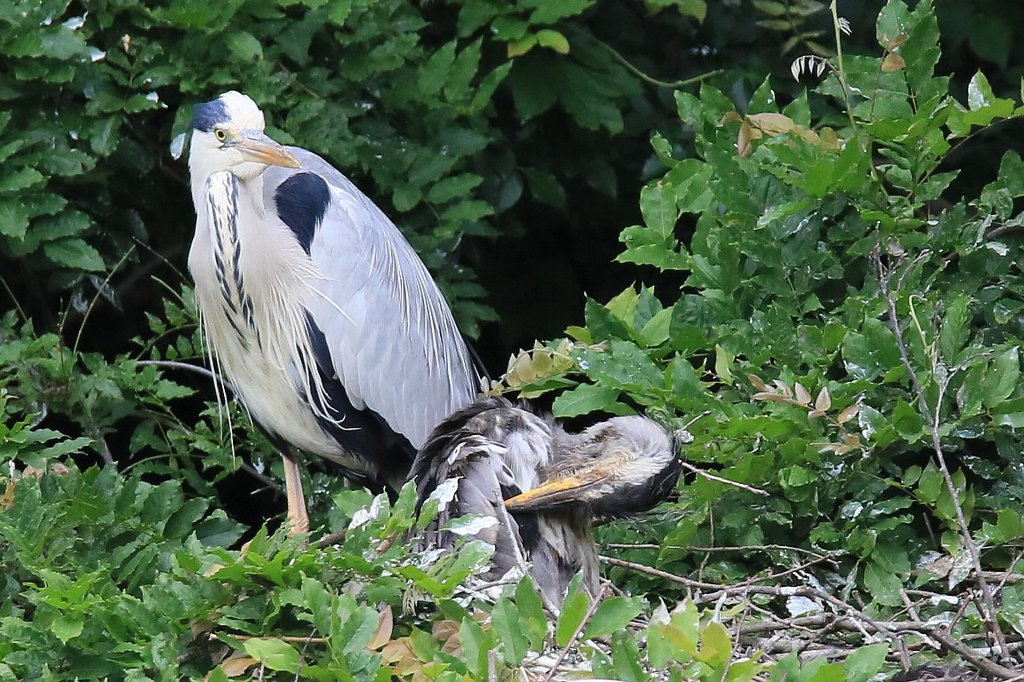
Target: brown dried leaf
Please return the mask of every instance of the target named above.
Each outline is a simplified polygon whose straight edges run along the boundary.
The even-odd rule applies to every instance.
[[[797,382],[794,387],[796,399],[800,405],[809,405],[811,401],[811,395],[801,383]]]
[[[778,392],[787,397],[791,397],[793,393],[792,389],[786,384],[780,380],[777,379],[772,382]]]
[[[825,417],[826,413],[823,411],[815,409],[808,413],[808,418],[813,419]]]
[[[837,422],[840,424],[846,423],[855,417],[858,413],[860,408],[859,404],[855,403],[848,406],[839,412],[837,418]]]
[[[238,677],[244,674],[252,667],[259,662],[255,659],[239,653],[235,653],[220,664],[220,668],[228,678]]]
[[[729,111],[724,114],[718,123],[718,127],[721,127],[728,123],[743,120],[742,116],[736,111]]]
[[[773,402],[782,403],[804,407],[804,406],[792,398],[778,393],[770,392],[759,392],[752,395],[752,399],[759,400],[763,400]]]
[[[885,57],[881,65],[881,71],[884,73],[890,73],[900,71],[906,67],[906,62],[898,53],[890,52]]]
[[[740,126],[737,137],[737,152],[738,156],[743,157],[749,156],[752,151],[752,137],[753,131],[750,125],[745,120]]]
[[[460,623],[452,620],[444,620],[433,623],[432,632],[435,639],[443,643],[442,648],[443,651],[457,657],[461,655],[461,641],[459,631]]]
[[[411,659],[415,661],[415,655],[405,637],[401,639],[389,641],[381,649],[381,653],[383,661],[388,664],[392,664],[397,663],[406,659]]]
[[[776,136],[792,132],[798,127],[797,123],[787,116],[778,113],[766,112],[765,113],[753,114],[747,116],[746,121],[759,130],[770,136]]]
[[[760,391],[769,391],[768,387],[762,379],[756,375],[749,373],[746,376],[754,388]]]
[[[855,434],[847,433],[842,436],[842,441],[847,444],[851,446],[857,447],[861,447],[862,445],[859,435]]]
[[[814,406],[816,410],[824,412],[828,411],[831,407],[832,403],[831,397],[827,387],[823,387],[819,392],[819,393],[815,400]]]
[[[824,150],[837,151],[841,148],[841,144],[837,134],[831,127],[824,127],[819,132],[819,139],[818,146]]]
[[[907,42],[909,36],[901,33],[888,40],[885,45],[885,49],[890,52],[898,48]]]
[[[378,625],[370,641],[367,646],[370,650],[377,650],[382,648],[390,641],[393,631],[393,613],[390,605],[384,605],[379,612],[379,616]]]
[[[5,487],[4,492],[0,496],[0,509],[4,510],[8,510],[13,506],[15,490],[15,484],[14,480],[8,480]]]

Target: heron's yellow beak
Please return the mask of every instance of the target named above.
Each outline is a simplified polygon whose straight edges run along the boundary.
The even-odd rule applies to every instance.
[[[286,148],[261,132],[255,131],[243,131],[231,145],[237,149],[250,161],[289,168],[300,168],[302,164]]]
[[[599,469],[595,468],[578,472],[577,474],[553,480],[522,493],[505,501],[505,507],[510,511],[528,511],[546,508],[580,500],[580,493],[598,483],[607,479],[607,474]]]

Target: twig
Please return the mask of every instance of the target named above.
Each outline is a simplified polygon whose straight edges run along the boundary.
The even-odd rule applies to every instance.
[[[823,560],[834,561],[826,554],[813,550],[784,545],[773,544],[711,547],[684,545],[661,545],[650,543],[646,544],[608,543],[602,546],[609,549],[674,549],[687,552],[706,553],[746,552],[755,551],[790,551],[809,555]]]
[[[204,367],[183,362],[166,360],[140,360],[135,363],[140,366],[154,366],[165,369],[179,369],[194,372],[216,381],[217,377],[213,372]]]
[[[609,51],[628,71],[648,84],[667,89],[680,89],[688,85],[694,84],[725,72],[723,69],[714,70],[691,78],[674,81],[663,81],[650,76],[635,66],[616,50],[606,43],[599,40],[597,42]]]
[[[716,591],[709,594],[704,594],[694,599],[694,603],[715,601],[725,594],[765,594],[775,596],[800,596],[824,600],[843,610],[853,614],[901,648],[901,656],[909,665],[909,656],[904,643],[892,630],[869,616],[854,606],[822,590],[808,586],[770,586],[751,584],[730,585],[716,584],[690,580],[670,573],[642,565],[601,555],[600,560],[608,564],[628,568],[652,575],[696,589],[711,589]]]
[[[302,643],[325,644],[329,643],[329,638],[322,637],[302,636],[273,636],[269,638],[281,640],[290,643]],[[245,635],[227,632],[223,633],[215,633],[211,632],[208,636],[211,641],[219,641],[219,636],[221,635],[242,641],[257,639],[265,639],[269,637],[262,635]]]
[[[343,541],[346,535],[346,529],[345,529],[328,534],[312,544],[315,549],[322,549],[341,542]]]
[[[917,396],[920,411],[930,432],[933,450],[948,491],[952,499],[958,526],[972,561],[977,585],[980,591],[984,608],[979,609],[987,628],[995,638],[1002,660],[1010,660],[1005,637],[997,620],[993,594],[983,573],[978,546],[972,536],[963,511],[960,495],[954,483],[944,455],[939,427],[943,397],[948,386],[949,376],[942,380],[936,379],[938,394],[935,399],[934,414],[929,407],[927,397],[914,366],[911,362],[897,313],[895,300],[890,285],[891,271],[887,271],[881,262],[880,247],[876,246],[872,253],[877,272],[880,288],[888,308],[888,323],[895,337],[902,362],[910,376],[913,388]],[[937,362],[937,358],[932,358],[933,363]]]
[[[554,664],[542,682],[551,682],[558,668],[564,660],[573,644],[578,640],[582,633],[584,628],[596,611],[601,602],[606,591],[606,585],[602,585],[601,590],[595,596],[584,617],[574,631],[567,643],[562,649]]]
[[[770,495],[767,491],[751,486],[714,475],[707,472],[692,465],[687,462],[682,461],[682,467],[694,473],[707,479],[742,489],[766,497]]]

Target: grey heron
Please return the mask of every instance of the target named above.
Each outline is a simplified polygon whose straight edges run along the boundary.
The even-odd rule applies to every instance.
[[[567,433],[559,424],[503,399],[485,398],[455,413],[436,428],[415,460],[410,476],[417,484],[418,501],[422,505],[443,481],[459,477],[453,502],[434,522],[440,530],[452,516],[475,515],[494,520],[474,536],[496,548],[487,578],[496,579],[518,566],[529,566],[529,572],[549,604],[560,604],[571,578],[582,571],[583,585],[594,595],[598,588],[598,552],[590,530],[596,517],[618,517],[645,511],[666,499],[675,488],[681,469],[675,438],[655,422],[642,416],[615,417],[594,425],[577,434]],[[442,531],[435,534],[432,543],[442,548],[451,546],[453,538]]]
[[[413,248],[378,207],[337,170],[311,151],[280,145],[264,133],[265,117],[253,100],[233,90],[194,108],[189,160],[192,196],[198,220],[188,260],[202,326],[213,366],[284,455],[289,521],[295,533],[309,529],[295,453],[310,453],[341,465],[350,477],[373,488],[395,490],[404,482],[415,453],[441,418],[474,400],[480,386],[469,352],[443,296]]]

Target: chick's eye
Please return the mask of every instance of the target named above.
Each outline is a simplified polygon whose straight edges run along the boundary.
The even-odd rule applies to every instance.
[[[215,137],[217,140],[222,142],[226,140],[227,135],[225,131],[221,129],[215,129],[214,132]]]

